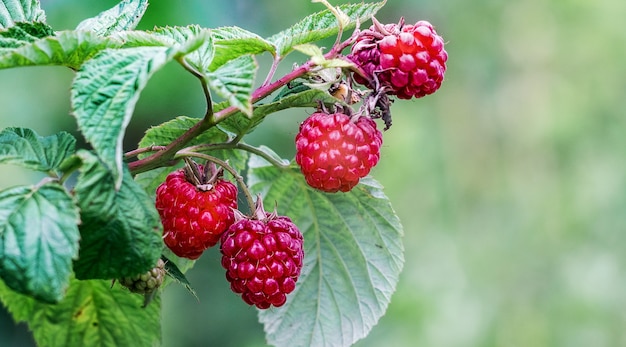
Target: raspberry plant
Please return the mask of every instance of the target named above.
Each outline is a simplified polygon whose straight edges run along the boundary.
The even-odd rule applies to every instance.
[[[379,183],[366,174],[380,160],[381,133],[375,126],[379,118],[388,130],[391,125],[390,107],[394,98],[420,97],[435,91],[443,79],[447,55],[432,26],[420,22],[403,30],[404,23],[384,26],[374,20],[372,28],[362,31],[357,26],[372,19],[385,1],[334,6],[319,0],[327,9],[310,15],[267,39],[239,27],[203,28],[195,25],[134,30],[147,8],[148,0],[126,0],[94,17],[81,22],[75,30],[56,31],[48,25],[38,0],[0,0],[0,68],[49,65],[65,66],[76,72],[70,92],[72,115],[90,148],[77,148],[75,138],[66,132],[41,136],[31,129],[9,128],[0,131],[0,163],[17,165],[48,174],[46,178],[29,186],[17,186],[0,191],[0,299],[17,321],[26,321],[41,346],[152,346],[160,342],[160,293],[173,280],[192,289],[184,274],[194,263],[175,254],[195,259],[219,240],[226,274],[214,274],[249,304],[257,305],[268,343],[277,346],[347,346],[366,336],[387,309],[403,264],[402,227]],[[122,140],[140,94],[154,72],[168,63],[177,64],[197,78],[206,98],[206,113],[199,117],[179,116],[147,130],[136,149],[123,153]],[[282,159],[266,146],[255,147],[245,143],[245,136],[262,125],[265,118],[279,111],[298,107],[325,119],[315,125],[305,122],[295,143],[299,160]],[[274,76],[284,57],[296,50],[309,57],[282,77]],[[268,74],[258,84],[256,55],[268,53],[274,58]],[[326,51],[314,43],[334,36],[336,42]],[[423,68],[434,81],[418,87]],[[216,166],[225,171],[224,181],[214,170],[202,169]],[[264,213],[263,204],[277,207],[274,213]],[[418,38],[435,47],[417,47]],[[387,37],[397,37],[400,43],[395,47]],[[343,55],[355,44],[350,57]],[[239,187],[239,201],[232,198]],[[406,73],[413,77],[401,84]],[[171,281],[162,282],[164,272]],[[412,64],[405,55],[420,62]]]

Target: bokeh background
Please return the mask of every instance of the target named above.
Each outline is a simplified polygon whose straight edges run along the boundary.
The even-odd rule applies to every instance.
[[[406,265],[387,313],[359,347],[382,346],[626,346],[626,114],[626,2],[621,0],[500,1],[486,0],[390,0],[378,16],[380,22],[394,22],[403,15],[408,23],[427,18],[446,40],[449,59],[446,80],[439,92],[423,99],[393,104],[394,126],[384,134],[383,158],[372,174],[381,182],[405,226]],[[198,294],[199,302],[178,286],[169,286],[163,295],[164,346],[265,346],[262,328],[256,321],[256,311],[242,304],[225,286],[217,250],[207,252],[188,275]],[[198,24],[208,27],[237,25],[267,37],[309,14],[323,8],[308,1],[248,0],[153,0],[139,28],[148,30],[154,26]],[[0,70],[0,126],[28,126],[44,136],[60,130],[75,132],[75,120],[68,115],[71,71],[58,67]],[[130,150],[146,128],[181,114],[199,117],[204,107],[200,85],[174,63],[156,73],[141,97],[125,143]],[[294,154],[292,139],[307,110],[294,110],[273,115],[246,142],[269,145],[286,158]],[[74,28],[78,22],[116,4],[114,0],[41,0],[50,24],[57,30]],[[32,340],[24,324],[15,326],[10,317],[0,308],[0,346],[32,346]],[[0,188],[36,182],[39,177],[14,167],[0,166]],[[270,59],[261,55],[259,62],[265,72]],[[291,62],[284,62],[282,73],[291,67]]]

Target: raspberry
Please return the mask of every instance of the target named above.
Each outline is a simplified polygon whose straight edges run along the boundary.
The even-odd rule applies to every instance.
[[[343,113],[330,114],[323,112],[317,112],[308,117],[301,125],[295,140],[296,144],[296,159],[307,182],[312,187],[327,192],[349,191],[359,182],[360,178],[366,176],[379,160],[379,152],[382,141],[382,133],[376,128],[376,124],[371,118],[364,116],[350,117]]]
[[[165,268],[165,264],[163,260],[159,259],[156,266],[152,269],[145,273],[130,277],[124,277],[119,280],[120,284],[129,289],[131,292],[141,294],[150,294],[160,287],[163,282],[166,273]]]
[[[208,248],[213,246],[218,242],[221,235],[234,221],[233,209],[237,209],[237,187],[230,182],[219,178],[220,174],[215,172],[207,180],[208,173],[200,173],[204,168],[200,165],[192,164],[196,166],[195,174],[187,167],[171,173],[157,189],[156,194],[156,207],[159,213],[164,229],[164,242],[177,256],[192,259],[196,259]],[[198,174],[204,177],[196,177]]]
[[[262,204],[258,202],[256,217],[250,218],[238,214],[236,218],[241,218],[230,227],[221,237],[222,266],[226,269],[226,277],[230,284],[232,291],[241,295],[243,300],[250,305],[255,305],[261,309],[266,309],[271,306],[280,307],[286,302],[287,295],[293,291],[300,274],[303,263],[303,237],[296,225],[286,216],[277,216],[276,213],[268,214],[263,211]]]
[[[404,25],[404,18],[397,24],[382,25],[374,19],[374,25],[359,34],[348,58],[363,70],[368,80],[355,73],[353,78],[359,83],[373,89],[375,85],[375,76],[380,86],[387,89],[388,94],[395,95],[401,99],[419,98],[435,92],[440,87],[444,77],[448,55],[444,48],[444,41],[436,32],[431,24],[426,21],[420,21],[413,25]]]

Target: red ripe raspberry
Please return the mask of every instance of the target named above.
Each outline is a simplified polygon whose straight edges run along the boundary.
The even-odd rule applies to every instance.
[[[354,74],[355,81],[374,89],[374,76],[378,79],[380,87],[387,88],[389,94],[394,95],[401,99],[419,98],[433,93],[440,87],[444,77],[448,55],[444,48],[444,41],[436,32],[431,24],[426,21],[420,21],[413,25],[404,25],[404,18],[397,24],[382,25],[374,19],[374,25],[359,34],[348,58],[360,67],[367,76],[368,80],[363,79],[360,75]]]
[[[301,125],[295,140],[296,144],[296,159],[307,182],[312,187],[327,192],[349,191],[359,182],[360,178],[366,176],[379,160],[379,152],[382,141],[382,134],[376,127],[376,123],[368,117],[358,115],[356,119],[342,113],[329,114],[322,112],[317,112],[308,117]]]
[[[168,175],[165,182],[158,187],[156,193],[156,207],[160,215],[164,230],[164,243],[178,256],[196,260],[206,249],[215,245],[219,240],[221,235],[234,221],[233,209],[237,208],[237,187],[230,182],[220,178],[215,173],[210,180],[202,179],[195,183],[191,183],[188,179],[191,174],[188,170],[180,169]],[[198,171],[203,171],[203,166],[198,166]]]
[[[221,237],[222,266],[226,269],[226,278],[230,283],[232,291],[242,295],[243,300],[250,305],[255,305],[261,309],[266,309],[271,306],[280,307],[286,302],[286,295],[293,291],[300,274],[303,263],[303,238],[298,228],[288,217],[264,213],[261,204],[260,213],[258,207],[255,219],[246,218],[242,215],[236,218],[243,218],[233,224]]]

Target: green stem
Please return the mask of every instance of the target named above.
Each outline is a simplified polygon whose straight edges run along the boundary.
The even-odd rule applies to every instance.
[[[208,85],[208,81],[205,75],[198,71],[190,65],[188,63],[182,55],[176,59],[185,69],[193,75],[200,80],[202,86],[206,101],[207,109],[204,118],[205,120],[209,120],[213,115],[213,110],[211,93]]]
[[[258,148],[244,143],[239,143],[235,141],[231,141],[233,142],[210,144],[202,144],[188,147],[185,149],[194,152],[203,152],[215,150],[226,149],[236,149],[243,150],[261,157],[267,161],[274,166],[280,169],[286,169],[290,167],[290,164],[285,164],[281,161],[264,152]]]

